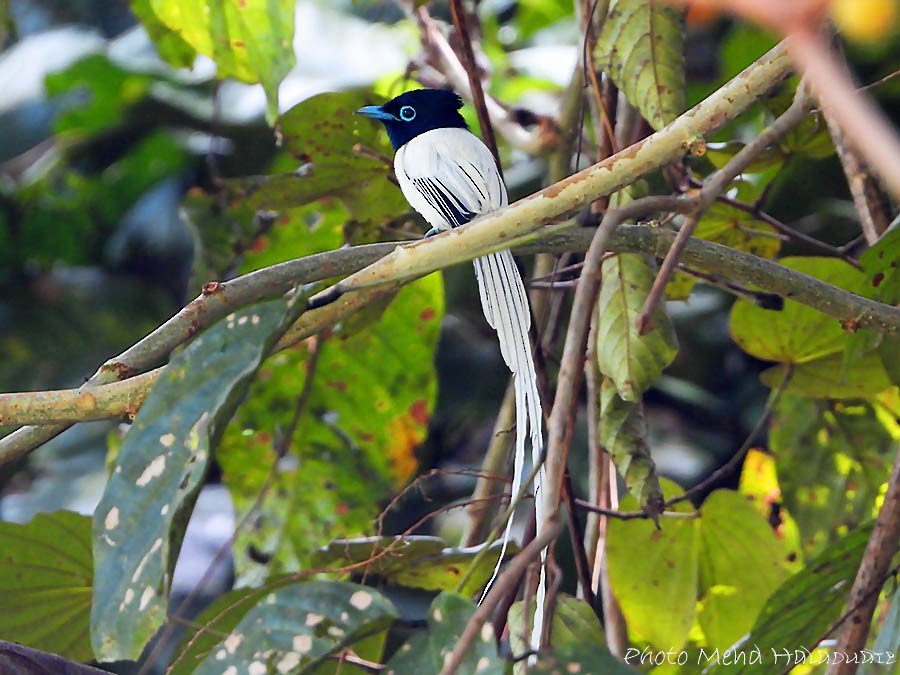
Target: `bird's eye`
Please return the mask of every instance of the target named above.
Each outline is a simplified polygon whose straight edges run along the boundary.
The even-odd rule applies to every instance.
[[[402,120],[408,122],[413,120],[416,116],[416,112],[414,108],[408,105],[400,108],[399,115]]]

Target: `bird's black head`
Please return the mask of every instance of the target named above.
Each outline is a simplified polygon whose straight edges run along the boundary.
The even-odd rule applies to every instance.
[[[383,121],[394,149],[397,150],[414,137],[431,130],[450,127],[467,128],[466,122],[459,111],[463,104],[462,99],[453,91],[437,89],[420,89],[401,94],[382,106],[367,106],[356,111],[359,114]]]

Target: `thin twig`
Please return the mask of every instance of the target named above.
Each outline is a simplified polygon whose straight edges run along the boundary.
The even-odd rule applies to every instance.
[[[500,599],[507,595],[511,586],[517,584],[522,573],[559,534],[561,526],[555,512],[545,524],[545,529],[534,539],[513,559],[505,570],[499,575],[490,591],[470,619],[453,650],[444,659],[440,675],[452,675],[456,673],[467,651],[481,632]]]

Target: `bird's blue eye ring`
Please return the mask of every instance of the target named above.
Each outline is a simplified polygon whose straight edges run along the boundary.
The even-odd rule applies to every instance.
[[[408,105],[400,108],[399,115],[402,120],[408,122],[413,120],[416,116],[416,112],[414,108]]]

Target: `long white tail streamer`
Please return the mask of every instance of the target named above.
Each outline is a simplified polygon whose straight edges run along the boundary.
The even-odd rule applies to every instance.
[[[526,435],[530,435],[533,467],[542,462],[543,444],[543,417],[529,337],[531,314],[523,283],[511,252],[506,250],[473,260],[484,314],[489,324],[497,331],[502,357],[513,374],[516,406],[516,432],[513,477],[511,491],[513,498],[519,493],[524,473]],[[536,651],[539,647],[543,630],[546,589],[545,565],[547,550],[541,552],[541,573],[536,597],[533,627],[530,644]],[[546,512],[541,493],[546,471],[542,467],[535,477],[534,488],[537,530],[540,535]],[[512,523],[511,516],[506,525],[499,559],[481,598],[483,600],[497,576],[510,539]]]

